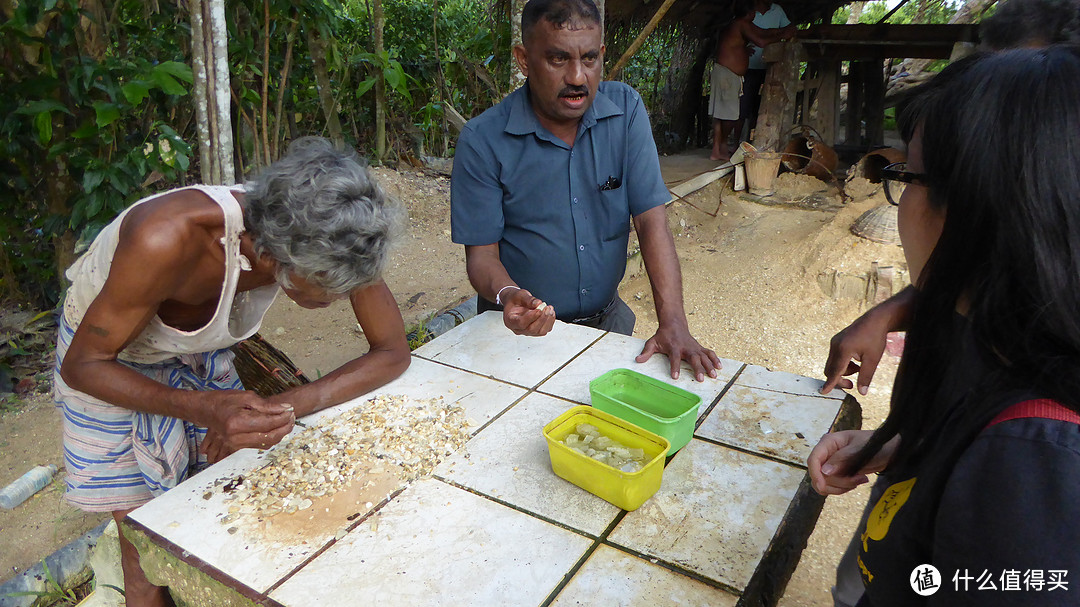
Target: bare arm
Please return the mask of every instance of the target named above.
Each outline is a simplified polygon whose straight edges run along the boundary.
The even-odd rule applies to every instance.
[[[751,21],[742,22],[742,32],[744,39],[748,40],[759,47],[763,48],[770,44],[793,36],[796,31],[794,27],[790,25],[783,28],[767,29],[760,28]]]
[[[109,276],[100,293],[89,307],[76,331],[61,367],[61,376],[70,387],[120,407],[183,419],[204,426],[221,435],[231,447],[268,447],[290,432],[294,416],[288,408],[268,403],[252,392],[230,390],[203,392],[174,389],[153,380],[116,361],[118,354],[139,335],[155,315],[162,302],[173,297],[203,252],[201,245],[206,239],[184,224],[158,222],[152,229],[137,231],[125,227],[114,256]]]
[[[715,378],[717,369],[721,367],[719,359],[713,351],[700,345],[690,334],[683,304],[681,272],[664,205],[660,205],[636,216],[633,220],[641,245],[642,255],[653,292],[659,326],[656,334],[648,340],[637,362],[645,362],[656,352],[667,354],[670,361],[672,378],[678,378],[681,360],[686,360],[691,366],[698,381],[703,381],[705,374]]]
[[[492,302],[496,302],[496,297],[502,289],[500,300],[503,305],[504,324],[518,335],[542,336],[547,334],[553,326],[556,316],[555,309],[549,305],[542,310],[538,309],[543,302],[533,296],[528,290],[518,287],[510,277],[499,257],[498,244],[465,247],[467,271],[471,284],[480,296]],[[507,286],[516,287],[503,290]]]
[[[402,317],[393,295],[382,280],[350,294],[350,301],[357,319],[369,345],[369,351],[314,382],[297,387],[267,399],[273,403],[287,404],[293,406],[297,416],[302,416],[359,396],[385,384],[401,375],[409,366],[411,359]]]
[[[914,287],[909,286],[898,293],[869,310],[832,338],[824,372],[826,381],[820,392],[826,394],[837,386],[848,389],[853,387],[852,381],[843,377],[858,372],[857,380],[859,393],[865,395],[884,352],[888,333],[905,330],[910,320],[916,293]]]

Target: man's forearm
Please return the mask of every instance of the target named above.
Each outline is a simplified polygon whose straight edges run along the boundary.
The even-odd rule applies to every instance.
[[[683,325],[687,323],[683,302],[681,271],[675,248],[674,241],[667,223],[666,211],[662,205],[638,216],[634,220],[636,230],[641,244],[641,252],[652,288],[659,325],[663,326],[670,323],[678,323]]]
[[[61,369],[61,377],[69,387],[113,405],[140,412],[163,415],[189,421],[202,426],[208,426],[212,417],[198,391],[175,389],[154,380],[114,360],[88,361],[73,361],[66,358]]]
[[[407,346],[403,348],[373,349],[367,353],[345,364],[328,374],[311,383],[296,387],[267,399],[271,403],[286,404],[292,406],[297,417],[303,416],[363,395],[396,379],[408,368],[411,359]]]
[[[480,296],[491,302],[495,302],[500,290],[507,286],[518,286],[510,277],[498,256],[498,244],[479,246],[466,246],[466,257],[467,273],[471,284]]]

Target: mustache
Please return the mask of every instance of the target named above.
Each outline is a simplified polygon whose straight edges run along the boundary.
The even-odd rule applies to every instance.
[[[588,96],[589,92],[588,88],[583,86],[568,86],[561,90],[558,97],[564,97],[578,95]]]

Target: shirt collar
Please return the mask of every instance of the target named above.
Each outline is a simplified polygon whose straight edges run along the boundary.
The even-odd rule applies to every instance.
[[[528,81],[512,94],[508,100],[511,104],[509,113],[504,131],[513,135],[523,135],[542,132],[547,132],[541,124],[531,106],[529,95]],[[579,127],[579,132],[592,127],[599,120],[624,114],[623,110],[598,88],[594,101],[583,115]]]

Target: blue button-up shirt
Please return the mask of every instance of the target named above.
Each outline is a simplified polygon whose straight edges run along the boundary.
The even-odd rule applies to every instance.
[[[637,92],[621,82],[602,82],[594,101],[582,117],[573,147],[543,128],[530,105],[527,83],[491,109],[468,122],[457,141],[451,187],[452,241],[466,245],[499,244],[500,259],[514,281],[554,307],[560,319],[570,320],[595,314],[612,300],[625,270],[630,218],[669,201],[671,196],[663,182],[647,112]]]

